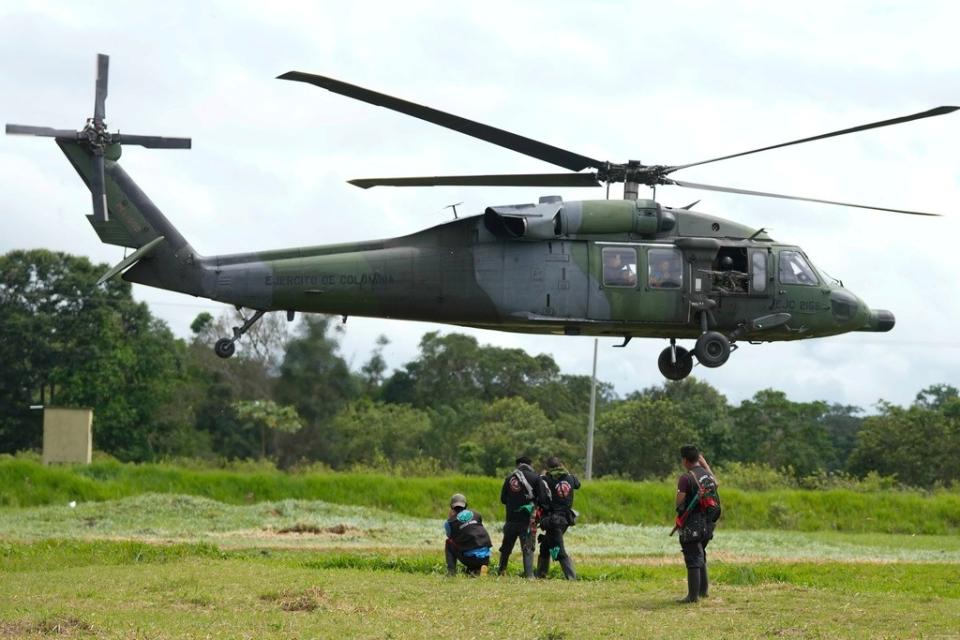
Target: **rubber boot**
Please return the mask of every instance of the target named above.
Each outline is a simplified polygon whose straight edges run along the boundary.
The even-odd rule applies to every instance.
[[[687,575],[688,593],[685,598],[678,600],[678,603],[694,603],[698,601],[700,586],[700,568],[687,568]]]
[[[450,577],[455,577],[457,572],[456,569],[456,564],[457,562],[456,557],[451,549],[447,546],[445,553],[446,558],[447,576]]]
[[[577,578],[574,567],[573,560],[568,555],[559,560],[564,575],[567,580],[576,580]]]
[[[706,565],[699,570],[700,577],[699,594],[699,598],[708,598],[708,593],[709,585],[708,574]]]
[[[530,579],[535,577],[533,565],[534,565],[534,550],[523,550],[522,554],[524,575],[525,578]]]
[[[501,552],[498,567],[496,571],[496,575],[500,576],[505,575],[507,567],[510,554]]]
[[[535,576],[536,578],[541,579],[546,578],[549,570],[550,562],[550,555],[540,555],[538,558],[538,563]]]

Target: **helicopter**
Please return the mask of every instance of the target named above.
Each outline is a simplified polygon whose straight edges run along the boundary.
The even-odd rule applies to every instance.
[[[110,133],[104,120],[110,58],[98,54],[94,114],[80,131],[8,124],[5,133],[52,137],[92,193],[93,213],[86,216],[102,242],[134,250],[100,277],[98,285],[118,276],[127,281],[227,303],[250,314],[213,348],[219,357],[231,358],[240,339],[266,312],[286,312],[289,321],[299,312],[415,320],[522,333],[618,337],[623,348],[634,338],[658,338],[670,341],[657,358],[659,370],[668,380],[684,379],[696,363],[712,369],[724,365],[739,342],[760,343],[825,337],[853,331],[888,332],[896,325],[892,311],[874,309],[816,266],[798,245],[774,241],[767,232],[692,209],[699,201],[677,208],[639,197],[639,187],[663,185],[927,216],[940,214],[864,205],[689,182],[671,177],[676,171],[765,151],[951,113],[959,107],[948,106],[683,165],[647,165],[635,160],[619,163],[599,160],[484,124],[324,76],[297,71],[281,74],[279,79],[310,84],[347,97],[402,113],[561,167],[566,172],[355,179],[348,182],[358,187],[461,186],[607,187],[607,199],[564,202],[559,196],[541,196],[537,202],[487,207],[479,214],[460,218],[403,237],[330,245],[208,256],[199,255],[118,163],[123,145],[189,150],[191,139]],[[623,182],[623,199],[609,200],[609,186]],[[694,341],[690,350],[677,344],[678,340]]]

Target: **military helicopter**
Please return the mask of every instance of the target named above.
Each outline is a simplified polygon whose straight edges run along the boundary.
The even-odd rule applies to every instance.
[[[624,183],[624,198],[565,202],[556,196],[541,197],[537,203],[486,207],[481,214],[460,218],[399,238],[205,257],[198,254],[118,163],[124,143],[153,148],[190,148],[190,139],[109,133],[104,120],[109,61],[103,54],[98,56],[94,114],[80,131],[7,124],[6,133],[53,137],[92,193],[93,213],[87,217],[102,242],[134,250],[100,278],[100,284],[119,275],[127,281],[220,301],[253,312],[213,349],[222,358],[233,356],[236,342],[267,312],[285,311],[290,321],[299,312],[420,320],[512,332],[620,337],[624,346],[636,337],[668,339],[670,344],[659,355],[658,366],[665,378],[679,380],[690,374],[695,361],[709,368],[723,366],[740,340],[752,343],[818,338],[853,331],[887,332],[896,323],[891,311],[872,309],[839,282],[815,267],[800,247],[774,241],[765,231],[692,210],[697,203],[675,209],[638,196],[639,186],[671,185],[703,190],[804,201],[924,216],[939,214],[870,206],[681,181],[669,176],[683,169],[770,150],[951,113],[959,107],[949,106],[683,165],[650,165],[602,161],[441,111],[319,75],[291,70],[278,78],[305,83],[439,125],[566,169],[560,173],[381,178],[349,180],[355,186],[477,186],[594,187]],[[694,340],[692,351],[676,344],[678,340]]]

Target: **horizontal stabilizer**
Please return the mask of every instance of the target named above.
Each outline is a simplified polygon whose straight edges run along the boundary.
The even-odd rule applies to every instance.
[[[155,249],[165,238],[164,236],[158,236],[132,253],[100,277],[97,282],[97,286],[101,285],[131,267]]]

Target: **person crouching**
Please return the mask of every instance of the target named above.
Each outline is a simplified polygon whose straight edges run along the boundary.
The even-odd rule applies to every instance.
[[[451,497],[448,518],[444,524],[444,529],[447,536],[445,547],[447,576],[456,576],[458,561],[464,565],[469,575],[484,575],[489,571],[490,554],[492,546],[490,536],[483,525],[482,516],[477,512],[468,509],[465,496],[458,493]]]

